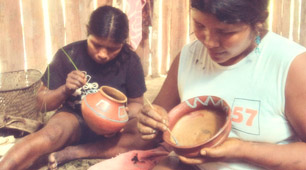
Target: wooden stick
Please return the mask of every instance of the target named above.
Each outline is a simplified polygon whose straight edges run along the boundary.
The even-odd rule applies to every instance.
[[[174,141],[176,145],[179,145],[177,140],[174,136],[172,132],[170,130],[168,126],[167,129],[167,130],[171,136]],[[150,101],[145,97],[144,98],[151,108],[154,109],[154,108]]]
[[[151,108],[154,109],[154,108],[150,101],[145,97],[144,98]]]

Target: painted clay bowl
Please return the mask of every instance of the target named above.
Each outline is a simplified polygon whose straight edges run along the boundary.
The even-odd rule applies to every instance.
[[[125,105],[127,101],[127,97],[123,93],[116,89],[108,86],[101,86],[98,92],[86,95],[83,99],[81,105],[82,114],[85,121],[91,130],[100,135],[111,135],[121,130],[126,124],[129,118],[127,113],[125,109]]]
[[[222,143],[228,136],[231,129],[231,110],[228,104],[222,99],[218,97],[214,96],[199,96],[187,100],[174,107],[169,113],[169,128],[172,133],[173,138],[168,131],[164,132],[163,136],[163,140],[172,147],[175,152],[179,155],[187,157],[196,157],[200,155],[200,150],[204,147],[214,147]]]

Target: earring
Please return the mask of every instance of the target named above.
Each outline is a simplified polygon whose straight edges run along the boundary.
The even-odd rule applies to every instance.
[[[255,40],[256,45],[255,52],[257,54],[261,53],[260,52],[259,45],[261,41],[260,33],[258,31],[258,35],[256,35]]]

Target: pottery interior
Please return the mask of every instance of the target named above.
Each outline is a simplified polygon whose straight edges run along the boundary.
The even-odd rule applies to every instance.
[[[116,133],[124,127],[128,120],[128,116],[125,109],[125,105],[127,100],[127,98],[123,93],[116,89],[108,86],[102,86],[97,93],[87,94],[82,101],[81,107],[83,116],[85,121],[90,128],[96,133],[102,135],[110,135]]]
[[[215,96],[201,96],[193,98],[181,103],[172,109],[169,113],[169,128],[178,143],[177,145],[169,132],[164,132],[163,137],[164,141],[173,147],[174,151],[178,154],[188,157],[193,157],[198,156],[201,148],[206,147],[214,147],[220,144],[227,138],[229,133],[231,129],[230,108],[226,102],[220,98]]]

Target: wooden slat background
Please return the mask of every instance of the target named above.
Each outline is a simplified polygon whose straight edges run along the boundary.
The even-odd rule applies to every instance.
[[[86,26],[90,14],[96,7],[104,5],[111,5],[120,8],[124,10],[124,0],[0,0],[0,72],[5,72],[32,68],[44,71],[50,59],[55,53],[61,47],[76,40],[86,39]],[[177,0],[153,0],[151,6],[153,10],[151,13],[152,18],[151,39],[146,35],[149,28],[145,25],[143,33],[144,37],[136,51],[140,56],[144,69],[145,75],[159,76],[161,74],[166,74],[173,59],[179,52],[183,45],[187,43],[188,39],[193,40],[192,28],[189,13],[189,0],[180,0],[179,4]],[[306,46],[306,0],[270,0],[273,6],[269,16],[272,22],[269,27],[273,31],[291,39],[305,46]],[[48,29],[51,35],[45,34]],[[48,20],[44,19],[48,16]],[[22,21],[24,26],[22,27]]]
[[[51,38],[50,42],[51,46],[49,49],[49,53],[51,50],[51,54],[55,54],[55,53],[59,47],[63,46],[65,43],[65,37],[64,16],[62,8],[61,0],[49,0],[48,3],[48,9],[47,13],[49,17],[49,22],[50,36]],[[47,53],[46,52],[44,57],[46,57]]]
[[[21,22],[20,10],[19,1],[17,0],[2,0],[0,3],[0,43],[1,43],[0,47],[1,71],[5,71],[16,70],[24,68],[24,59],[23,42]]]

